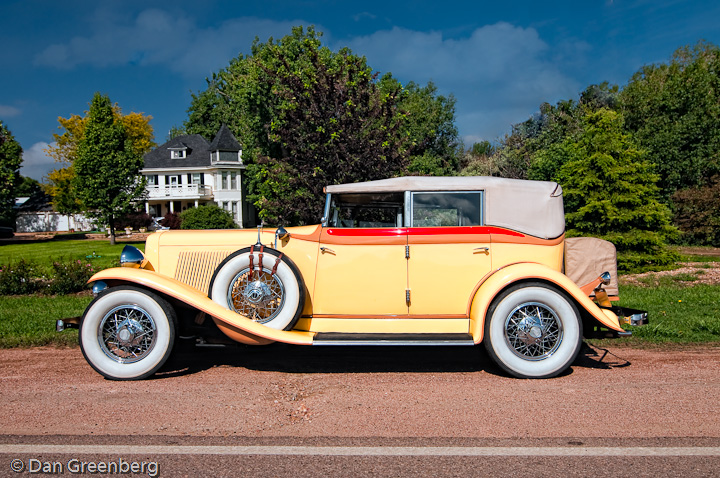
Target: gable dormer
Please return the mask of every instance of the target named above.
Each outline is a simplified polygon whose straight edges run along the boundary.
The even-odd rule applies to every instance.
[[[227,125],[223,124],[212,142],[210,147],[212,164],[221,163],[242,164],[242,148],[240,144],[229,129]]]
[[[191,149],[184,143],[179,143],[181,144],[171,147],[166,148],[170,151],[170,159],[183,159],[187,158],[191,151]]]

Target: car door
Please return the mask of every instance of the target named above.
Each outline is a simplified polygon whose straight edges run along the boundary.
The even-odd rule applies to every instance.
[[[407,241],[406,228],[337,228],[327,227],[322,230],[321,234],[313,305],[314,317],[329,316],[384,318],[395,316],[407,316],[408,310],[405,293],[407,286],[407,262],[405,256],[405,248]]]
[[[411,317],[460,318],[467,317],[470,301],[478,283],[491,269],[490,229],[482,225],[483,196],[481,191],[452,191],[448,192],[414,192],[409,195],[409,215],[411,219],[408,231],[408,267],[409,313]]]

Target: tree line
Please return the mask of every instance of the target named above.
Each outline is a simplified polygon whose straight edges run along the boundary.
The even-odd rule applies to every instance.
[[[243,145],[243,158],[247,164],[249,198],[265,223],[290,225],[316,223],[321,214],[324,185],[385,178],[402,175],[486,175],[558,181],[565,190],[568,235],[592,235],[607,238],[617,244],[623,262],[631,267],[664,264],[674,259],[664,246],[671,241],[720,246],[720,121],[720,48],[705,42],[678,49],[666,63],[643,66],[622,88],[606,83],[588,86],[577,98],[539,106],[539,111],[496,142],[485,141],[465,147],[459,139],[455,121],[455,97],[439,95],[435,85],[402,84],[389,73],[378,75],[363,57],[345,48],[335,52],[321,44],[322,33],[296,26],[285,38],[254,42],[249,55],[240,55],[207,80],[207,89],[193,94],[187,119],[170,134],[200,134],[210,139],[224,122]],[[65,164],[48,176],[54,207],[89,207],[90,196],[68,186],[87,188],[78,178],[80,156],[93,153],[87,133],[98,94],[85,117],[59,118],[63,132],[49,152]],[[148,116],[134,113],[125,116],[106,99],[103,115],[124,128],[124,153],[115,158],[140,157],[154,145]],[[128,199],[133,189],[126,184],[110,194]],[[141,167],[130,161],[129,175]]]

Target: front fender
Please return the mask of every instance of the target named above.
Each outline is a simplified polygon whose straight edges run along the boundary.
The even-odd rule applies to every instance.
[[[487,312],[494,298],[508,286],[519,281],[530,280],[538,280],[551,283],[574,299],[578,305],[603,326],[616,331],[623,331],[617,317],[613,312],[599,308],[580,288],[565,275],[544,265],[536,263],[516,263],[496,270],[484,277],[478,285],[470,306],[470,332],[476,344],[482,342]]]
[[[171,278],[144,269],[120,267],[116,268],[106,269],[95,274],[89,282],[101,280],[106,281],[119,281],[137,284],[149,289],[174,298],[209,315],[215,319],[227,325],[230,330],[234,328],[268,340],[300,345],[311,345],[314,333],[299,331],[284,331],[272,329],[249,319],[214,302],[199,291]]]

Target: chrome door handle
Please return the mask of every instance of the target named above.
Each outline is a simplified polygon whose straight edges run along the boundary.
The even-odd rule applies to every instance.
[[[481,247],[473,250],[473,254],[480,252],[487,254],[489,254],[489,247]]]
[[[335,251],[329,248],[325,247],[320,247],[321,252],[324,253],[329,253],[334,255],[336,254]]]

